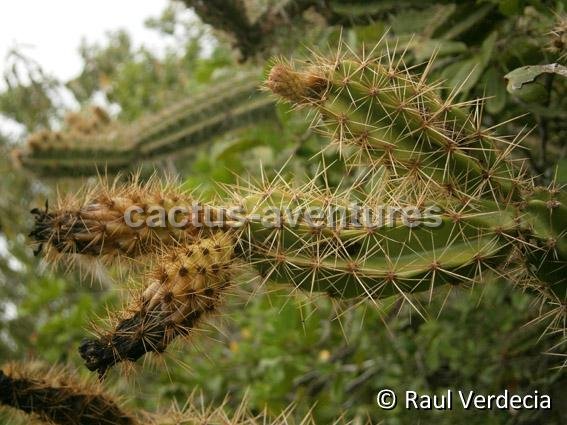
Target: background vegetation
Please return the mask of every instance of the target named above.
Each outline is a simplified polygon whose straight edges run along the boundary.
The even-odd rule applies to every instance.
[[[420,317],[410,308],[386,302],[380,306],[335,304],[323,296],[310,303],[276,288],[243,300],[236,299],[226,308],[226,316],[191,346],[184,344],[152,367],[141,368],[128,379],[114,371],[106,383],[127,397],[129,405],[154,410],[174,400],[183,403],[194,388],[202,391],[205,403],[219,404],[228,396],[227,409],[236,407],[245,395],[253,412],[267,408],[276,415],[290,403],[296,403],[298,418],[312,408],[318,423],[327,423],[342,414],[347,418],[392,424],[426,423],[453,424],[561,424],[567,421],[565,357],[543,353],[564,353],[564,336],[543,335],[547,324],[533,295],[514,290],[513,283],[495,279],[485,285],[438,295],[430,302],[428,317]],[[143,48],[135,50],[126,32],[109,33],[104,45],[80,45],[84,69],[71,81],[58,81],[21,52],[14,52],[4,72],[6,88],[0,95],[0,113],[26,127],[26,136],[39,130],[58,129],[67,126],[60,93],[71,94],[85,112],[100,99],[121,126],[136,126],[146,117],[175,102],[203,93],[215,94],[215,87],[229,77],[265,67],[270,56],[303,56],[308,47],[333,50],[341,38],[350,46],[373,45],[387,30],[408,64],[418,67],[435,52],[437,57],[431,79],[444,79],[448,91],[456,88],[460,98],[489,97],[484,108],[486,126],[507,121],[499,130],[503,135],[533,129],[521,144],[540,183],[566,182],[567,118],[566,79],[558,73],[513,74],[508,89],[505,75],[522,66],[564,63],[567,59],[567,19],[563,1],[527,0],[441,1],[400,0],[396,1],[195,1],[175,2],[146,25],[176,41],[174,48],[158,57]],[[109,283],[114,272],[93,283],[76,272],[48,269],[35,258],[25,238],[32,224],[28,211],[54,197],[56,187],[76,191],[85,181],[69,170],[54,178],[13,156],[36,155],[24,141],[0,135],[0,361],[35,358],[51,363],[68,362],[81,366],[76,349],[90,321],[104,315],[107,304],[117,303],[117,286]],[[310,159],[323,142],[310,130],[303,114],[278,104],[275,115],[228,131],[213,132],[184,150],[136,164],[146,169],[178,173],[185,187],[208,196],[215,191],[215,182],[233,183],[237,174],[259,173],[260,166],[273,173],[285,163],[298,174],[314,172]],[[549,412],[486,411],[414,412],[398,409],[384,413],[375,404],[375,392],[383,387],[439,394],[449,388],[489,393],[538,391],[552,395],[555,409]],[[340,179],[343,169],[331,170],[331,178]],[[187,7],[193,8],[199,17],[187,13]]]

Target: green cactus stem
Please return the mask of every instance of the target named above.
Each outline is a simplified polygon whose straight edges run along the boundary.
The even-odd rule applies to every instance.
[[[25,149],[16,151],[15,156],[18,163],[37,174],[48,176],[86,176],[100,173],[113,174],[136,166],[143,162],[155,161],[188,151],[227,133],[260,121],[267,121],[276,119],[273,100],[259,91],[258,72],[250,71],[229,78],[188,99],[176,103],[153,115],[144,117],[129,125],[113,122],[99,123],[86,113],[86,118],[78,114],[73,115],[66,130],[58,132],[41,131],[30,136]]]
[[[355,164],[364,163],[385,167],[395,176],[411,175],[422,181],[445,189],[448,194],[466,199],[481,196],[505,202],[519,199],[520,186],[523,182],[521,170],[515,167],[508,151],[499,149],[497,144],[502,141],[489,131],[482,129],[475,114],[467,112],[464,106],[439,98],[435,87],[427,84],[424,76],[417,77],[401,66],[395,67],[388,57],[352,59],[339,57],[335,61],[321,58],[299,70],[284,62],[275,63],[265,85],[279,97],[296,105],[312,108],[318,112],[320,120],[316,120],[315,126],[330,138],[348,156],[347,161]]]

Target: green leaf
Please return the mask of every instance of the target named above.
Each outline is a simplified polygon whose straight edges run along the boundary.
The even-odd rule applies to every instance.
[[[496,42],[498,34],[495,30],[484,40],[482,44],[480,53],[478,57],[483,68],[487,66],[492,56]]]
[[[525,85],[533,82],[541,75],[546,73],[559,75],[567,78],[567,67],[556,63],[552,64],[540,65],[533,65],[517,68],[505,75],[505,78],[508,82],[508,91],[512,93],[517,90],[521,89]]]
[[[456,38],[481,22],[493,9],[493,5],[489,4],[484,5],[479,7],[471,13],[464,14],[464,19],[451,26],[445,34],[443,34],[441,38],[448,40]]]
[[[556,173],[555,178],[556,182],[560,185],[567,184],[567,158],[563,158],[558,161],[556,168]]]
[[[435,5],[423,10],[417,10],[409,8],[401,11],[393,16],[390,21],[392,30],[395,34],[414,34],[421,33],[426,36],[430,36],[444,23],[445,23],[455,10],[455,5],[452,4],[448,5]]]
[[[223,160],[227,160],[231,156],[237,153],[242,152],[265,143],[262,140],[244,136],[242,137],[220,141],[213,145],[210,152],[212,161]]]
[[[462,42],[446,40],[427,39],[425,40],[417,41],[412,47],[416,59],[419,63],[432,57],[435,52],[438,57],[454,55],[466,52],[467,50],[467,45]]]
[[[533,65],[521,67],[514,70],[504,76],[507,81],[507,88],[508,92],[518,97],[526,102],[541,102],[546,100],[548,96],[548,91],[545,86],[545,82],[542,76],[549,74],[553,74],[567,77],[567,67],[554,63],[555,64],[537,65]]]
[[[471,58],[469,59],[457,62],[446,67],[442,73],[442,77],[446,79],[448,87],[455,89],[460,93],[466,93],[476,85],[482,75],[484,67],[479,62],[477,58]]]

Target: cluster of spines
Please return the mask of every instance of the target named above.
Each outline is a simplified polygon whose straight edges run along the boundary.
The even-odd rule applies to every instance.
[[[516,208],[501,208],[491,200],[463,203],[459,201],[427,200],[428,194],[411,193],[407,185],[405,199],[385,188],[373,187],[366,193],[349,188],[341,192],[318,188],[314,182],[295,188],[279,178],[256,187],[232,188],[233,197],[224,205],[215,205],[211,211],[218,211],[221,207],[242,206],[242,226],[231,230],[239,255],[247,259],[267,276],[312,291],[324,290],[340,297],[365,296],[379,298],[398,292],[414,292],[429,289],[427,282],[440,283],[447,281],[473,280],[476,275],[509,252],[512,240],[517,233]],[[141,207],[144,212],[132,218],[144,222],[153,207],[162,207],[166,213],[176,205],[191,207],[191,198],[171,188],[162,189],[153,184],[143,186],[132,184],[107,188],[100,186],[79,205],[57,209],[51,212],[36,211],[36,226],[32,234],[38,243],[44,244],[48,256],[68,258],[73,254],[97,258],[103,256],[114,258],[120,255],[131,257],[159,252],[164,247],[186,242],[192,243],[219,228],[195,227],[193,217],[186,217],[188,224],[182,228],[140,226],[133,229],[124,222],[124,212],[131,206]],[[334,210],[341,208],[347,210],[353,201],[358,201],[359,205],[376,210],[381,207],[415,207],[423,210],[430,205],[440,208],[441,218],[440,228],[410,227],[399,218],[389,227],[368,223],[360,227],[347,226],[314,228],[307,223],[303,214],[315,207],[322,207],[325,218]],[[283,223],[278,226],[263,223],[265,211],[273,211],[274,207],[283,212],[287,210],[299,219],[297,223]],[[398,190],[403,192],[404,186],[398,185]],[[203,224],[202,215],[196,221]]]
[[[164,352],[170,343],[178,337],[192,335],[204,320],[217,312],[222,301],[231,290],[233,276],[238,265],[234,257],[234,242],[230,233],[220,232],[215,234],[198,236],[193,243],[185,243],[167,247],[156,260],[156,264],[147,276],[146,286],[140,294],[134,295],[132,303],[119,313],[110,330],[104,329],[96,339],[84,340],[79,349],[80,353],[89,369],[104,375],[107,369],[117,363],[125,361],[134,362],[149,352],[158,353]]]
[[[398,293],[408,293],[429,290],[438,284],[474,281],[490,270],[506,265],[509,252],[528,234],[551,241],[545,234],[546,228],[529,225],[529,210],[536,200],[529,201],[524,209],[513,204],[503,205],[489,199],[442,198],[425,188],[420,191],[409,181],[394,188],[388,183],[361,190],[351,187],[341,191],[319,188],[314,180],[301,187],[295,187],[278,178],[255,187],[232,187],[233,197],[221,205],[214,205],[211,211],[215,213],[224,207],[242,206],[243,226],[230,230],[239,255],[258,268],[268,278],[293,284],[299,288],[315,291],[325,291],[339,297],[367,296],[378,298]],[[145,222],[153,207],[162,207],[167,214],[173,206],[191,207],[191,197],[175,190],[173,186],[161,188],[154,183],[143,186],[134,183],[109,187],[100,186],[81,203],[47,212],[36,210],[36,226],[32,234],[36,241],[44,245],[49,257],[68,258],[75,254],[94,258],[107,257],[153,255],[165,247],[183,243],[194,243],[205,234],[217,231],[229,232],[229,228],[206,227],[201,216],[195,218],[204,227],[195,227],[193,217],[187,216],[187,226],[179,228],[168,225],[161,227],[129,227],[124,220],[124,211],[131,206],[140,207],[144,212],[132,218]],[[393,207],[397,208],[414,207],[423,212],[429,206],[438,207],[438,227],[409,226],[400,219],[388,226],[372,224],[355,227],[314,227],[304,221],[303,213],[315,207],[322,208],[324,217],[340,208],[347,210],[353,201],[367,208]],[[276,226],[264,223],[266,211],[274,211],[274,207],[281,211],[287,210],[299,219],[297,223],[282,223]],[[556,239],[563,244],[560,222],[556,227]]]
[[[273,119],[275,111],[273,101],[258,90],[259,83],[256,71],[232,77],[196,95],[172,105],[153,115],[144,117],[128,125],[111,121],[106,113],[98,107],[84,113],[70,114],[66,121],[66,129],[59,131],[40,131],[29,136],[25,149],[16,151],[14,156],[21,165],[39,174],[52,175],[94,175],[101,171],[113,174],[143,161],[152,161],[169,157],[174,153],[189,150],[216,137],[258,121]]]
[[[559,218],[564,209],[563,188],[535,188],[531,179],[525,173],[522,160],[514,156],[513,148],[519,141],[496,136],[494,128],[484,129],[481,124],[482,101],[455,103],[456,89],[446,99],[440,98],[441,83],[431,84],[426,81],[432,61],[425,65],[425,70],[421,76],[404,66],[403,59],[393,55],[387,43],[379,43],[371,53],[356,54],[349,49],[330,58],[316,55],[300,67],[282,60],[276,61],[269,74],[265,87],[280,98],[299,107],[306,107],[316,112],[314,126],[326,134],[351,166],[365,166],[387,175],[391,183],[406,188],[413,186],[412,191],[431,201],[449,199],[457,201],[475,209],[480,202],[489,201],[480,211],[509,211],[517,224],[512,232],[497,226],[494,230],[506,235],[521,252],[530,272],[543,281],[543,285],[565,303],[564,252],[566,223]],[[401,200],[405,198],[402,192],[396,191]]]

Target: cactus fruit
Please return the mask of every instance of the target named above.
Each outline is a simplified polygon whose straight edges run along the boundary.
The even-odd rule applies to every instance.
[[[145,255],[155,259],[167,251],[178,253],[179,247],[198,246],[212,238],[227,237],[232,246],[229,275],[235,275],[235,266],[249,265],[257,269],[265,282],[276,281],[310,292],[321,291],[340,298],[361,297],[376,299],[398,295],[406,299],[415,292],[433,291],[440,285],[483,281],[488,273],[509,274],[525,263],[522,271],[551,305],[560,305],[559,314],[564,315],[567,298],[566,201],[564,190],[560,187],[536,188],[511,150],[516,142],[508,142],[480,126],[479,106],[471,114],[466,107],[478,103],[454,103],[452,94],[446,101],[437,94],[438,85],[428,85],[426,75],[418,76],[388,55],[358,58],[340,54],[331,60],[317,56],[301,69],[279,60],[271,69],[265,86],[281,98],[319,113],[314,123],[340,148],[348,165],[366,169],[361,182],[347,180],[339,187],[329,187],[325,168],[303,186],[278,177],[254,185],[225,188],[229,196],[209,206],[215,224],[229,211],[238,211],[238,226],[233,226],[234,215],[219,225],[198,227],[192,219],[202,223],[201,213],[188,213],[189,221],[183,227],[127,228],[123,214],[127,206],[137,205],[139,218],[148,218],[151,207],[161,207],[168,216],[176,205],[190,209],[193,199],[175,190],[174,185],[160,190],[153,184],[145,186],[135,182],[101,187],[71,204],[62,203],[54,212],[35,210],[36,224],[32,237],[60,257],[75,255],[88,257]],[[135,360],[147,351],[160,351],[169,341],[162,320],[170,311],[149,314],[138,300],[129,315],[111,333],[81,347],[90,368],[104,372],[108,366],[122,359]],[[136,332],[145,321],[158,317],[157,339],[143,349],[142,337]],[[223,291],[218,279],[213,273],[205,278],[215,297]],[[194,305],[187,299],[187,309],[181,317],[188,329],[199,316],[187,315]],[[182,287],[192,288],[197,271],[187,279],[175,278]],[[371,214],[361,220],[352,204],[368,208]],[[381,207],[393,207],[396,211],[383,223]],[[419,224],[399,210],[423,213]],[[337,211],[346,211],[346,221],[333,221]],[[162,288],[156,281],[149,288]],[[162,291],[155,292],[161,301]]]
[[[188,150],[221,135],[258,121],[275,119],[274,101],[259,91],[256,71],[249,71],[216,84],[213,92],[206,90],[186,100],[176,103],[153,115],[143,117],[129,125],[112,121],[102,109],[96,107],[84,113],[69,114],[66,118],[66,128],[62,131],[40,131],[29,136],[25,149],[16,151],[14,155],[18,163],[38,174],[59,176],[95,175],[103,170],[108,174],[114,174],[143,161],[151,161],[165,158],[176,152]]]

